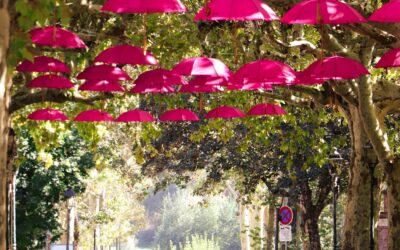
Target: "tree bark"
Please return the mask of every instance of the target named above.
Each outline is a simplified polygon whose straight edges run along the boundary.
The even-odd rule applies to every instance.
[[[387,173],[388,196],[388,208],[389,230],[389,240],[388,245],[390,250],[400,249],[400,163],[397,161],[391,169],[390,173]]]
[[[349,182],[347,194],[347,200],[344,226],[342,232],[342,239],[341,248],[346,250],[355,249],[369,249],[369,207],[366,202],[369,201],[370,178],[369,177],[368,158],[364,147],[368,141],[367,136],[364,130],[360,116],[357,107],[353,106],[350,106],[347,119],[348,121],[352,144],[351,161],[349,169]]]
[[[274,201],[273,204],[269,204],[268,206],[269,207],[265,209],[268,214],[267,215],[265,219],[267,219],[266,224],[266,229],[265,227],[266,235],[266,250],[272,250],[274,238],[274,233],[275,217],[274,219],[275,214],[275,210]]]
[[[11,86],[7,70],[6,56],[9,44],[10,28],[9,30],[10,22],[10,17],[8,11],[8,0],[0,0],[0,250],[6,249],[7,235],[6,231],[7,223],[7,207],[6,202],[7,192],[6,194],[7,186],[7,158],[8,132],[10,119],[9,118],[8,109],[10,94],[10,90]]]

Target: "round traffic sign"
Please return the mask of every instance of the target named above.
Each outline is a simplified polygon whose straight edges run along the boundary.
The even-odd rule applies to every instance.
[[[279,210],[279,215],[280,223],[283,225],[287,225],[291,223],[293,219],[293,213],[291,208],[287,206],[282,206]]]

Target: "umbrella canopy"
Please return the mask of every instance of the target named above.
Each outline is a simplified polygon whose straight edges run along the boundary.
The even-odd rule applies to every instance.
[[[196,77],[192,79],[189,83],[189,85],[207,85],[220,86],[224,86],[228,85],[228,79],[224,77],[220,77],[204,76],[196,76]]]
[[[101,10],[104,11],[116,13],[161,13],[182,12],[186,12],[186,9],[182,3],[178,0],[107,0]]]
[[[369,21],[375,22],[388,23],[393,23],[400,22],[400,0],[391,0],[391,1],[385,4],[380,8],[373,13],[369,18]]]
[[[255,20],[264,20],[266,21],[279,20],[279,18],[276,14],[268,5],[264,3],[260,0],[243,0],[239,1],[235,0],[212,0],[211,2],[207,3],[207,5],[201,9],[194,19],[197,20],[208,20],[212,21],[225,20],[236,20],[240,21]]]
[[[345,24],[367,22],[365,18],[353,8],[349,5],[341,1],[335,0],[305,0],[295,5],[293,8],[292,8],[281,18],[281,22],[289,24]]]
[[[252,116],[272,115],[283,115],[287,114],[285,110],[283,110],[280,106],[273,104],[258,104],[251,108],[247,114],[247,115]]]
[[[383,55],[379,61],[375,66],[375,68],[385,68],[396,67],[400,67],[400,48],[396,48],[396,49],[391,50]]]
[[[132,80],[126,72],[120,68],[109,65],[95,65],[87,68],[77,76],[77,79],[82,80]]]
[[[70,80],[62,76],[56,75],[44,75],[36,78],[29,82],[27,85],[28,88],[41,88],[60,89],[69,89],[74,87]]]
[[[47,108],[43,109],[37,110],[30,114],[28,117],[29,120],[48,121],[65,121],[69,120],[67,116],[61,111],[54,109]]]
[[[326,57],[321,60],[317,60],[309,66],[302,73],[312,78],[320,80],[332,80],[355,79],[361,77],[359,76],[370,74],[368,70],[361,64],[357,61],[349,58],[338,56],[334,56],[330,57]]]
[[[56,72],[65,73],[70,73],[71,71],[69,67],[65,64],[59,60],[50,57],[44,56],[36,56],[33,61],[25,60],[19,64],[15,69],[19,72],[47,72],[58,73]]]
[[[77,115],[74,121],[83,122],[97,122],[108,121],[106,122],[112,121],[114,120],[112,116],[106,112],[98,110],[86,110],[88,111],[84,111]]]
[[[296,78],[293,84],[294,85],[312,85],[323,84],[324,82],[324,80],[322,79],[318,79],[309,75],[307,71],[299,71],[301,72],[296,72]]]
[[[156,121],[153,116],[149,113],[145,111],[141,110],[131,110],[121,114],[115,121],[120,122],[154,122]]]
[[[216,108],[208,112],[205,117],[207,119],[214,119],[218,118],[227,119],[238,118],[242,118],[246,116],[242,111],[234,107],[226,106],[223,106]]]
[[[160,116],[159,120],[164,121],[198,121],[199,119],[198,117],[193,111],[185,109],[178,108],[178,109],[171,110],[167,111],[163,114]]]
[[[119,83],[118,81],[112,80],[88,80],[78,88],[80,89],[78,90],[85,91],[105,92],[123,92],[126,90]]]
[[[224,91],[224,88],[222,86],[214,85],[198,85],[188,84],[190,85],[186,85],[182,86],[179,92],[184,93],[205,93],[220,92]]]
[[[71,49],[80,48],[85,48],[87,47],[83,41],[79,37],[79,36],[72,32],[62,28],[53,26],[48,26],[50,27],[38,28],[32,29],[30,32],[32,43],[38,45],[59,48],[67,48]]]
[[[192,57],[194,58],[185,59],[176,65],[171,71],[177,74],[188,76],[205,76],[224,77],[226,78],[231,76],[231,72],[227,66],[221,61],[217,59],[204,57]]]
[[[158,62],[151,52],[147,51],[146,52],[141,48],[136,46],[126,45],[118,45],[107,49],[100,53],[94,60],[95,62],[99,62],[111,64],[120,64],[141,65],[158,65]]]
[[[261,83],[256,83],[238,84],[232,83],[227,86],[227,89],[230,90],[249,91],[271,91],[273,90],[273,86],[271,84]]]
[[[259,83],[268,84],[289,84],[293,82],[296,78],[296,74],[294,70],[289,66],[283,63],[278,61],[268,60],[256,60],[258,61],[251,62],[244,65],[234,74],[233,79],[234,84],[250,84],[254,83],[261,84]]]
[[[135,87],[130,91],[133,93],[161,93],[176,92],[172,85],[186,85],[187,83],[182,76],[175,74],[167,69],[159,69],[151,70],[143,73],[134,81]]]

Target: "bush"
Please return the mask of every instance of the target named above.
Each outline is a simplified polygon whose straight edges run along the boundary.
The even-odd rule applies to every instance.
[[[240,230],[239,219],[237,215],[238,209],[237,203],[231,198],[223,196],[215,196],[205,201],[199,196],[193,196],[188,190],[180,190],[174,196],[168,195],[163,202],[163,208],[161,209],[159,225],[156,230],[154,244],[160,246],[160,249],[171,249],[171,243],[179,249],[184,250],[191,245],[211,240],[218,244],[211,245],[223,250],[232,250],[241,249],[239,236]],[[207,249],[216,249],[214,248],[204,248]],[[196,250],[201,248],[195,248]]]

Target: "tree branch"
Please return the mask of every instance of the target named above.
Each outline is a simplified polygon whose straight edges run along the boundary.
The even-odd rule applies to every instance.
[[[39,92],[33,93],[23,93],[21,92],[16,94],[12,97],[12,101],[10,105],[9,112],[11,114],[29,105],[44,102],[52,102],[59,103],[72,102],[81,103],[89,105],[93,105],[96,101],[109,99],[113,97],[113,95],[108,93],[88,98],[86,98],[76,93],[72,93],[59,90],[44,90]]]

